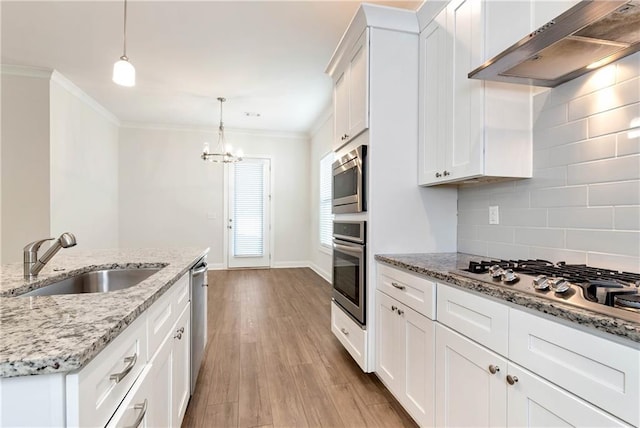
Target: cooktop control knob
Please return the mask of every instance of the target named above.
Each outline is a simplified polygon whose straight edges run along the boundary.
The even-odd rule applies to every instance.
[[[494,265],[489,268],[489,272],[491,276],[494,280],[501,280],[504,273],[504,272],[503,268],[496,264],[497,265]]]
[[[503,272],[502,278],[504,282],[509,283],[513,283],[519,281],[519,277],[512,269],[508,269]]]
[[[551,289],[557,293],[562,293],[566,292],[571,288],[570,284],[566,279],[562,278],[554,278],[549,280],[551,288]]]
[[[532,282],[533,282],[534,289],[539,290],[546,290],[549,288],[549,284],[547,276],[543,275],[539,275],[534,278]]]

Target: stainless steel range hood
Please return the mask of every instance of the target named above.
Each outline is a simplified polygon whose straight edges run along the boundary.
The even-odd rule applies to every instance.
[[[623,1],[611,0],[584,0],[556,18],[468,74],[468,78],[550,87],[554,87],[594,69],[636,52],[640,50],[640,0]]]

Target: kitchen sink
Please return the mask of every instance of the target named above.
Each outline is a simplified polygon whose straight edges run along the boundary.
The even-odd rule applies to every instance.
[[[108,269],[89,272],[74,276],[31,291],[20,296],[43,296],[67,294],[96,293],[101,293],[125,289],[133,286],[141,282],[160,270],[162,268],[131,268],[127,269]]]

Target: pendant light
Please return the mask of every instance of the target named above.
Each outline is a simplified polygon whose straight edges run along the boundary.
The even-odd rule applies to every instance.
[[[203,151],[201,158],[206,161],[221,163],[233,163],[242,161],[243,152],[239,150],[234,154],[230,145],[226,144],[224,132],[223,117],[223,104],[227,99],[219,96],[217,99],[220,103],[220,121],[218,129],[218,141],[216,146],[214,152],[210,152],[210,146],[208,142],[205,142],[203,146]]]
[[[113,82],[119,85],[129,87],[135,86],[135,68],[129,61],[128,57],[126,55],[126,38],[127,16],[127,0],[124,0],[124,20],[123,43],[123,54],[120,58],[120,60],[115,63],[113,69]]]

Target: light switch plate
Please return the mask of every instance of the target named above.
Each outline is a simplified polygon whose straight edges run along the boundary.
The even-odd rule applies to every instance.
[[[499,207],[497,206],[490,206],[489,209],[489,224],[491,225],[495,225],[499,224]]]

